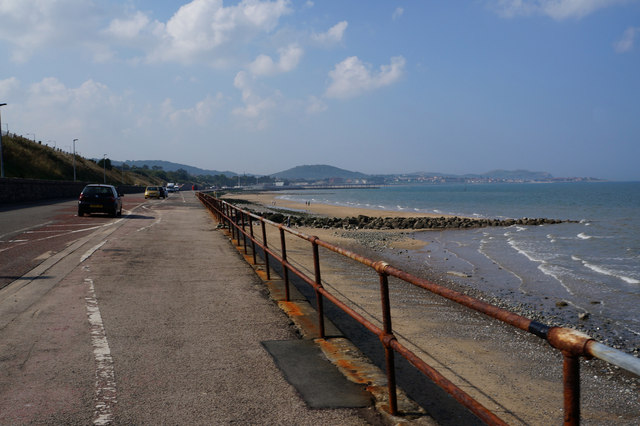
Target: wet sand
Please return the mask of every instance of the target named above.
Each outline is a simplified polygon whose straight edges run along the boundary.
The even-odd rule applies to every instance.
[[[225,194],[224,198],[233,198],[246,200],[255,204],[275,208],[290,209],[295,211],[318,215],[336,217],[354,217],[360,215],[366,215],[372,217],[446,217],[448,215],[409,212],[393,211],[349,207],[315,203],[307,204],[276,198],[281,194],[277,192],[265,192],[261,193],[253,193]]]
[[[562,362],[558,352],[540,339],[402,282],[391,280],[391,294],[394,331],[399,340],[440,372],[511,424],[556,424],[562,422]],[[429,250],[428,238],[418,239],[412,230],[346,230],[305,228],[296,229],[375,260],[384,260],[413,274],[461,291],[466,291],[447,276],[447,271],[434,271],[423,262],[415,262],[416,256]],[[638,379],[618,372],[599,360],[582,361],[582,400],[583,420],[596,424],[608,423],[633,424],[640,415],[640,402],[637,397]],[[320,253],[322,274],[326,287],[335,292],[368,319],[379,323],[380,301],[377,275],[369,269],[323,249]],[[276,198],[278,193],[228,195],[223,197],[243,199],[250,202],[249,208],[283,209],[325,216],[342,217],[364,215],[382,217],[418,217],[416,213],[361,209],[319,204],[306,205]],[[309,271],[313,270],[308,242],[294,237],[287,239],[287,257]],[[269,241],[278,241],[277,232],[270,230]]]

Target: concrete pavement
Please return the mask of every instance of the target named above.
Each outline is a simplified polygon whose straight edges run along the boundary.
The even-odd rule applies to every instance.
[[[157,424],[363,424],[381,422],[373,408],[310,409],[298,393],[286,380],[261,342],[298,339],[290,321],[268,297],[265,286],[238,252],[231,249],[227,236],[215,230],[215,223],[191,192],[173,194],[168,200],[147,202],[123,218],[116,228],[97,232],[70,247],[52,263],[29,273],[29,281],[7,287],[0,292],[0,307],[12,317],[0,327],[0,424],[48,423],[67,424]]]

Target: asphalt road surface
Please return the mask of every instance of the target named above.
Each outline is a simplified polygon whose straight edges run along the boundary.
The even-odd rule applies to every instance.
[[[215,224],[190,191],[171,194],[167,200],[145,200],[139,195],[125,195],[123,218],[76,216],[76,201],[0,209],[0,424],[247,424],[365,424],[375,417],[370,408],[311,410],[284,378],[260,342],[296,339],[288,319],[266,298],[262,284],[221,232],[215,232]]]

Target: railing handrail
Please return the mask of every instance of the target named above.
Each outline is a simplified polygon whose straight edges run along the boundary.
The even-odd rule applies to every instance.
[[[243,237],[260,246],[265,251],[265,257],[270,256],[280,262],[285,272],[290,271],[314,288],[320,302],[320,296],[324,297],[379,337],[385,349],[393,349],[440,386],[481,419],[490,424],[505,424],[500,419],[398,342],[392,332],[390,325],[383,330],[366,319],[326,290],[318,280],[319,271],[316,267],[316,281],[307,276],[286,260],[286,250],[281,256],[266,245],[266,240],[261,242],[244,230],[244,216],[279,229],[281,234],[286,233],[308,241],[315,247],[320,246],[328,250],[356,261],[375,270],[383,281],[392,276],[450,300],[544,339],[553,347],[561,351],[564,357],[564,378],[565,424],[579,424],[579,357],[597,358],[640,376],[640,359],[624,352],[598,342],[586,334],[570,328],[562,327],[552,327],[416,276],[382,261],[376,261],[318,238],[275,222],[204,193],[198,193],[199,199],[217,214],[220,220],[226,222],[232,232],[242,233]],[[232,218],[242,214],[242,225],[238,225]],[[395,373],[387,371],[387,375]],[[216,207],[214,202],[221,206]],[[389,312],[389,324],[391,320]]]

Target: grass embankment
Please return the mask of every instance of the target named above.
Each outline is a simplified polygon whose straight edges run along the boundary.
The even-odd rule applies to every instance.
[[[35,142],[20,136],[2,135],[2,143],[5,177],[53,180],[73,180],[73,154]],[[106,183],[117,185],[154,185],[163,184],[160,180],[133,172],[114,168],[106,168]],[[102,166],[91,160],[75,154],[76,180],[87,182],[103,182],[105,172]]]

